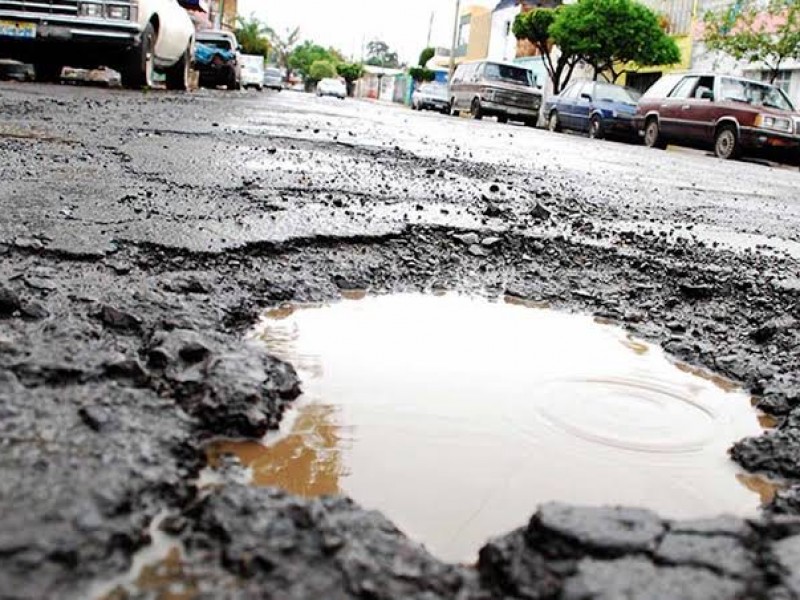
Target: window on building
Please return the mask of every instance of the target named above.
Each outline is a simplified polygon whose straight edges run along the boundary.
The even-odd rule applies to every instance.
[[[508,20],[505,24],[505,35],[507,39],[511,34],[512,28],[512,23]]]

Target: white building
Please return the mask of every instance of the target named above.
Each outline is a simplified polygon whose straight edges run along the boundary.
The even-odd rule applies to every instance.
[[[521,12],[522,8],[517,0],[500,0],[492,12],[491,27],[491,33],[489,45],[488,59],[498,61],[513,61],[516,56],[517,48],[517,40],[513,32],[513,24],[516,18]]]

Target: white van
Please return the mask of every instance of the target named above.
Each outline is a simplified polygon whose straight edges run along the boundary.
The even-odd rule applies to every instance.
[[[263,89],[264,81],[264,57],[260,55],[241,55],[241,84],[243,88],[254,88],[260,91]]]

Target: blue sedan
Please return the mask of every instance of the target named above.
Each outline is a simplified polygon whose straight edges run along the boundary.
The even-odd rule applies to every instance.
[[[572,82],[559,94],[548,99],[544,106],[548,129],[556,132],[565,129],[587,133],[593,138],[601,138],[609,136],[633,139],[637,139],[633,123],[633,119],[640,94],[632,89],[608,83],[582,80]]]

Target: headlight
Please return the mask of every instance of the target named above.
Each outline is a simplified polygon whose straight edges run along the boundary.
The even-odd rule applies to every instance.
[[[762,128],[791,133],[793,130],[791,119],[761,114],[756,117],[755,125]]]
[[[131,20],[131,10],[129,6],[119,5],[108,5],[106,8],[106,16],[111,19],[126,20]]]
[[[93,2],[83,2],[78,5],[78,12],[79,16],[89,17],[96,18],[103,18],[103,5],[99,3]]]

